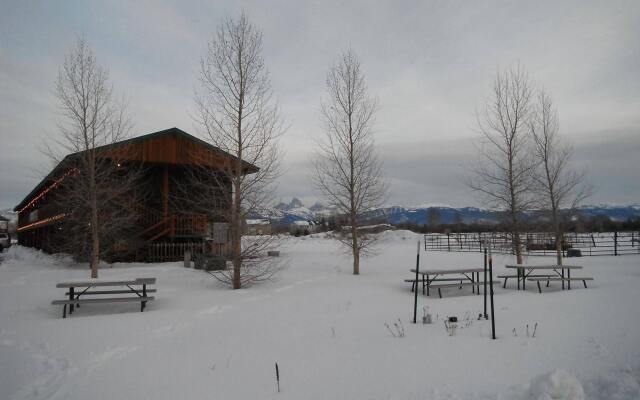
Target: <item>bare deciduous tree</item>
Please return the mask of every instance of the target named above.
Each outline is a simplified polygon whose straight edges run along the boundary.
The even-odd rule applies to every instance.
[[[102,246],[101,239],[113,240],[113,233],[124,226],[132,227],[131,220],[134,206],[131,194],[134,179],[128,172],[124,172],[115,156],[104,157],[95,149],[124,139],[129,135],[131,126],[126,114],[124,104],[117,104],[113,99],[113,90],[109,83],[109,72],[97,63],[95,56],[84,39],[79,39],[66,58],[59,72],[56,84],[56,94],[60,102],[62,119],[58,125],[60,136],[48,144],[47,152],[54,160],[62,162],[72,177],[63,182],[56,198],[61,208],[68,210],[64,223],[64,240],[58,244],[60,249],[68,251],[82,259],[89,258],[92,278],[97,278],[100,258],[107,246]],[[72,155],[61,160],[61,153]]]
[[[553,104],[551,97],[544,90],[540,90],[537,95],[534,111],[528,124],[533,137],[537,168],[533,175],[538,204],[541,209],[549,212],[555,238],[555,244],[558,264],[562,265],[562,251],[564,231],[562,221],[562,212],[573,209],[581,202],[590,195],[591,190],[589,186],[585,184],[585,172],[573,169],[570,163],[573,152],[572,145],[562,142],[558,134],[559,126],[557,111]]]
[[[518,66],[507,70],[498,72],[493,84],[493,92],[483,109],[477,116],[477,122],[483,141],[479,149],[481,160],[473,169],[474,177],[467,183],[472,189],[482,194],[491,206],[508,213],[513,244],[518,264],[522,263],[522,245],[520,235],[520,221],[522,212],[530,208],[532,203],[530,193],[534,161],[530,153],[530,136],[527,123],[531,113],[532,89],[527,75],[522,67]]]
[[[347,216],[349,225],[348,232],[340,235],[339,240],[349,248],[353,257],[353,274],[359,274],[361,253],[365,254],[373,242],[373,236],[359,232],[360,217],[363,212],[381,205],[386,195],[386,187],[381,175],[382,165],[376,153],[372,131],[372,126],[377,103],[368,93],[358,58],[352,51],[346,51],[329,71],[326,80],[328,99],[322,106],[321,111],[325,127],[325,138],[318,143],[314,165],[316,186],[338,213]]]
[[[235,160],[222,170],[201,169],[199,173],[214,188],[231,187],[228,207],[219,207],[225,211],[224,219],[229,222],[231,242],[231,257],[234,269],[223,279],[237,289],[246,284],[270,277],[275,271],[263,254],[273,245],[274,237],[258,237],[250,241],[242,240],[243,222],[247,216],[266,208],[272,197],[272,184],[279,173],[280,153],[278,142],[284,130],[279,108],[273,99],[269,75],[262,56],[262,34],[248,19],[243,12],[238,19],[228,19],[223,22],[209,46],[206,56],[201,60],[200,77],[200,87],[195,96],[198,121],[204,129],[206,140],[215,146],[235,156]],[[246,163],[257,166],[259,171],[251,171]],[[209,189],[201,193],[214,195]]]

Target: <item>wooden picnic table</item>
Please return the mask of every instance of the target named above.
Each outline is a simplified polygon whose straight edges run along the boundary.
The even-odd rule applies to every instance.
[[[482,268],[460,268],[456,269],[439,269],[421,270],[417,272],[422,275],[423,294],[425,294],[425,287],[426,289],[426,295],[429,296],[429,290],[433,282],[440,281],[460,281],[460,284],[440,285],[438,289],[441,298],[440,289],[441,287],[450,286],[461,286],[472,285],[472,293],[480,294],[480,283],[479,274],[485,270]],[[463,275],[456,278],[438,278],[443,275]],[[417,269],[411,269],[410,271],[415,274]],[[465,279],[469,282],[462,283]],[[416,283],[415,291],[417,289],[417,281]]]
[[[567,273],[567,278],[568,290],[571,290],[570,282],[571,284],[571,270],[582,269],[582,266],[568,265],[560,265],[556,264],[550,265],[537,265],[518,264],[514,265],[505,265],[505,268],[512,269],[516,269],[517,273],[517,290],[520,290],[520,283],[522,280],[522,287],[524,291],[526,288],[525,284],[526,280],[534,271],[547,270],[551,271],[559,276],[562,282],[562,290],[564,290],[565,274],[565,269]],[[505,284],[506,286],[506,279]]]
[[[136,278],[127,280],[112,280],[112,281],[96,279],[77,281],[69,281],[56,284],[56,288],[67,288],[68,290],[65,294],[69,298],[66,300],[54,300],[51,304],[58,305],[63,305],[63,318],[66,318],[66,310],[68,304],[70,315],[74,312],[75,307],[80,307],[80,304],[85,304],[115,302],[141,302],[141,312],[144,311],[147,301],[151,301],[155,298],[147,295],[156,291],[156,289],[148,289],[147,285],[155,284],[157,278]],[[101,295],[128,294],[133,293],[138,297],[106,297],[86,299],[80,296]],[[128,289],[110,290],[90,290],[99,287],[125,287]]]

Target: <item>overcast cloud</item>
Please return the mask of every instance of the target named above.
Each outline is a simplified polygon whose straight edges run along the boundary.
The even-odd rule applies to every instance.
[[[128,97],[137,135],[176,126],[190,133],[198,134],[191,117],[199,60],[220,19],[237,15],[243,8],[264,34],[264,56],[271,73],[273,88],[290,127],[283,140],[287,171],[280,181],[278,195],[285,201],[294,195],[311,202],[316,196],[308,180],[308,161],[314,137],[320,135],[319,110],[326,70],[341,51],[350,47],[360,56],[370,91],[379,98],[380,108],[374,127],[392,191],[388,203],[408,205],[443,203],[458,206],[481,204],[464,186],[465,169],[475,158],[472,142],[476,136],[473,111],[484,103],[497,68],[521,63],[534,80],[551,92],[559,110],[562,133],[575,144],[575,166],[588,168],[590,180],[597,190],[590,202],[640,203],[640,185],[637,178],[640,158],[640,1],[592,1],[480,2],[429,1],[412,2],[276,1],[233,1],[12,2],[0,1],[0,209],[15,206],[33,187],[50,166],[39,150],[44,137],[56,134],[57,104],[52,92],[59,65],[79,34],[85,36],[102,64],[110,69],[113,86]]]

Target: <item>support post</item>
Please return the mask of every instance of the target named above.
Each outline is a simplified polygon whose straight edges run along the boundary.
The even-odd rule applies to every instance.
[[[489,284],[490,290],[490,299],[491,315],[492,335],[492,339],[496,340],[495,329],[495,324],[494,301],[494,297],[493,284]],[[489,279],[491,283],[493,282],[492,277],[492,257],[490,252],[489,254],[489,260],[488,258],[489,266]]]
[[[428,275],[423,274],[422,280],[423,288],[423,296],[425,293],[425,285],[426,287],[426,295],[429,296],[429,279]]]
[[[416,267],[416,272],[415,276],[416,286],[414,293],[414,302],[413,319],[413,323],[416,324],[417,322],[417,300],[418,294],[417,285],[419,281],[419,258],[420,244],[418,240],[417,244],[417,248]]]
[[[169,213],[168,209],[169,187],[169,178],[168,165],[164,165],[163,178],[163,185],[162,200],[163,214],[163,218],[167,218]]]
[[[146,288],[146,284],[143,284],[143,298],[146,298],[147,296]],[[142,301],[141,304],[141,312],[143,312],[146,305],[146,301]]]
[[[483,292],[484,300],[484,317],[486,321],[488,319],[487,306],[487,250],[485,247],[484,252],[484,278],[483,276],[484,282],[484,288]]]
[[[69,300],[73,301],[74,299],[74,288],[72,285],[69,289]],[[70,303],[69,306],[69,314],[72,314],[74,310],[74,303]]]
[[[614,232],[614,255],[617,256],[618,256],[618,231]]]

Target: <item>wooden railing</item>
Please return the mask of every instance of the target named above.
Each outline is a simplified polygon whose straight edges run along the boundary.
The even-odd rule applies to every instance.
[[[164,217],[160,212],[142,207],[140,206],[138,210],[138,225],[145,228],[140,233],[140,237],[149,242],[152,242],[165,236],[205,236],[208,228],[207,216],[200,214],[175,214]]]
[[[206,253],[215,256],[225,256],[227,253],[227,248],[224,246],[211,245],[204,242],[190,242],[174,243],[161,242],[157,243],[151,243],[146,246],[146,261],[151,262],[183,261],[185,251],[189,251],[193,255]]]
[[[206,215],[196,215],[198,214],[186,215],[180,214],[173,216],[174,222],[174,235],[183,236],[189,236],[193,235],[198,236],[202,236],[206,234],[208,226],[207,219]]]

